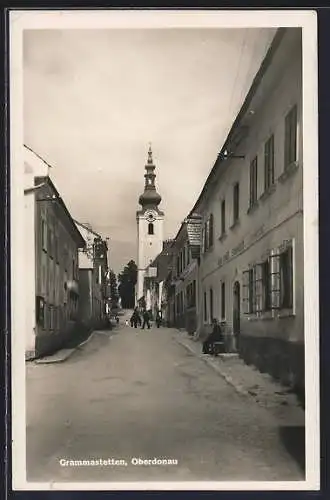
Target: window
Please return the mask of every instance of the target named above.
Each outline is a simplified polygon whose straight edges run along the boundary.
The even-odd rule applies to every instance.
[[[153,235],[154,233],[154,227],[153,223],[149,223],[148,226],[148,233],[149,235]]]
[[[55,257],[54,256],[54,243],[55,243],[54,239],[54,235],[53,228],[51,227],[49,227],[48,232],[49,238],[48,253],[51,258]]]
[[[270,264],[268,259],[261,264],[262,274],[262,294],[263,300],[262,309],[265,311],[269,311],[271,308],[271,283]]]
[[[257,157],[255,157],[251,163],[250,166],[250,207],[252,207],[257,201]]]
[[[207,320],[207,294],[208,293],[204,292],[204,322],[208,321]]]
[[[63,262],[65,271],[69,270],[68,269],[68,249],[67,245],[64,245],[63,250]]]
[[[46,223],[44,219],[42,219],[41,222],[41,231],[42,249],[46,251],[47,251],[47,227]]]
[[[255,265],[249,269],[243,272],[243,292],[244,294],[243,301],[245,308],[245,313],[249,314],[269,311],[275,309],[291,309],[293,306],[293,271],[292,242],[287,243],[279,249],[272,250],[268,259],[261,263]]]
[[[224,199],[221,203],[221,235],[224,235],[226,231],[225,222],[225,201]]]
[[[209,222],[208,220],[209,226],[209,247],[210,249],[213,245],[214,237],[214,225],[213,214],[211,213],[209,217]]]
[[[280,304],[281,308],[292,308],[293,304],[293,277],[292,254],[292,246],[290,246],[280,254]]]
[[[49,330],[53,330],[54,328],[54,308],[51,304],[49,307]]]
[[[196,307],[196,281],[195,279],[192,283],[191,296],[191,307]]]
[[[214,238],[214,227],[213,214],[210,214],[210,215],[208,219],[204,224],[203,236],[204,244],[204,251],[206,251],[209,249],[213,246]]]
[[[286,169],[293,163],[297,160],[297,106],[295,105],[288,113],[285,118],[285,137],[284,160],[284,169]]]
[[[225,308],[226,304],[225,291],[225,282],[222,282],[221,285],[221,319],[224,320],[225,318]]]
[[[272,135],[265,144],[264,153],[264,190],[267,191],[274,183],[274,135]]]
[[[237,222],[239,218],[239,183],[236,183],[233,188],[233,223]]]
[[[254,268],[252,268],[248,270],[248,294],[249,299],[248,304],[248,312],[251,313],[255,312],[255,291]]]
[[[213,289],[211,288],[209,292],[210,308],[210,321],[214,320],[213,319]]]
[[[206,222],[204,225],[204,251],[207,251],[208,247],[208,226]]]
[[[190,249],[188,245],[187,247],[187,265],[191,264],[190,263]]]
[[[195,280],[189,284],[186,288],[186,302],[187,308],[194,307],[196,306],[196,282]]]

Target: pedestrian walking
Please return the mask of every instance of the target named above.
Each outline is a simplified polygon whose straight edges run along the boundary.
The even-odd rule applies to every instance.
[[[143,313],[143,320],[142,329],[144,329],[147,324],[147,328],[150,329],[150,316],[148,311],[146,309]]]
[[[161,324],[162,320],[162,316],[161,311],[157,311],[156,320],[156,324],[157,328],[159,328]]]
[[[138,308],[136,307],[134,310],[133,314],[131,320],[132,318],[132,326],[134,326],[134,328],[137,328],[138,324],[140,324],[141,320],[140,319]]]

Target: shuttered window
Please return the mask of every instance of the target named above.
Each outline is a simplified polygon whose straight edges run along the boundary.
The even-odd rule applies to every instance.
[[[210,310],[210,321],[214,320],[213,319],[213,312],[214,314],[213,307],[213,289],[211,288],[209,292]]]
[[[284,309],[291,309],[293,306],[293,253],[292,244],[288,244],[285,248],[272,250],[268,259],[262,263],[258,264],[243,272],[243,308],[245,314],[259,313],[264,311]]]
[[[274,135],[272,135],[265,144],[264,153],[264,190],[267,191],[274,183]]]
[[[292,108],[286,116],[285,119],[285,136],[284,159],[284,168],[287,168],[293,163],[297,160],[297,105],[292,107]]]
[[[214,220],[212,212],[209,217],[209,247],[210,249],[213,245],[214,239]]]
[[[239,218],[239,183],[236,183],[233,188],[233,223],[237,222]]]
[[[224,320],[226,316],[226,304],[225,287],[225,282],[222,282],[221,285],[221,319]]]
[[[255,157],[251,163],[250,166],[250,207],[254,206],[257,201],[257,192],[258,168],[257,157]]]
[[[226,223],[225,210],[226,212],[225,204],[225,200],[222,200],[221,205],[221,235],[224,235],[226,231]]]

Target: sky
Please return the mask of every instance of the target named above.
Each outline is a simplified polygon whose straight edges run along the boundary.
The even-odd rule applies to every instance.
[[[89,30],[69,29],[63,30],[51,29],[25,30],[23,39],[24,123],[24,142],[53,166],[50,174],[73,218],[90,225],[105,238],[109,237],[110,265],[117,274],[130,259],[136,260],[136,211],[139,207],[138,199],[144,188],[144,171],[149,143],[152,143],[157,189],[162,197],[161,209],[165,212],[164,240],[175,236],[183,219],[194,205],[275,33],[275,29],[226,29],[220,28],[186,29],[107,29]]]

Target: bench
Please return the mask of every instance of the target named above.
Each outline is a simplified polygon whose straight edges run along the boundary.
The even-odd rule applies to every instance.
[[[224,341],[214,341],[216,342],[212,342],[209,346],[209,354],[216,356],[221,353],[224,353],[225,351],[225,345]]]

